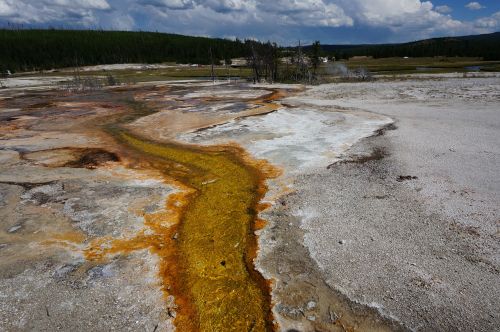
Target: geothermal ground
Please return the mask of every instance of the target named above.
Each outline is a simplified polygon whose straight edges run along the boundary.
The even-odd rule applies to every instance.
[[[66,91],[55,85],[62,77],[6,79],[0,92],[0,331],[98,331],[102,330],[177,331],[494,331],[500,327],[500,76],[478,74],[473,78],[456,75],[407,76],[397,79],[379,76],[376,82],[327,84],[318,86],[229,84],[198,81],[154,82],[75,93]]]

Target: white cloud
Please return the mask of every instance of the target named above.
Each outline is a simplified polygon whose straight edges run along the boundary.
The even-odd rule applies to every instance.
[[[161,7],[169,9],[176,10],[189,9],[194,7],[195,3],[193,0],[139,0],[138,2],[139,4],[155,6],[156,7]]]
[[[13,23],[32,24],[44,24],[42,23],[89,27],[98,24],[98,19],[95,14],[99,11],[104,11],[112,9],[107,0],[0,0],[0,18],[4,18]]]
[[[248,0],[0,0],[0,22],[10,22],[41,26],[90,27],[101,27],[105,29],[132,30],[130,29],[154,30],[184,34],[211,36],[236,36],[243,38],[254,36],[262,40],[272,40],[287,44],[300,39],[312,40],[324,38],[330,39],[342,37],[332,29],[356,27],[358,39],[354,41],[344,36],[344,42],[366,42],[377,36],[379,41],[397,41],[418,39],[442,35],[452,35],[491,32],[498,28],[498,17],[494,15],[482,18],[472,22],[460,21],[452,18],[450,6],[434,6],[432,2],[427,0]]]
[[[442,14],[448,14],[452,12],[453,11],[452,8],[446,5],[441,5],[443,6],[436,6],[435,9],[438,12]]]
[[[217,12],[226,13],[237,11],[247,11],[255,9],[255,4],[253,1],[237,0],[207,0],[203,1],[198,1],[199,5],[209,8]]]
[[[5,17],[15,14],[13,5],[4,0],[0,0],[0,17],[4,16]]]
[[[329,3],[322,0],[305,0],[301,1],[279,0],[270,2],[265,0],[259,0],[256,7],[263,13],[275,15],[278,20],[277,22],[283,25],[299,25],[313,27],[328,27],[353,26],[353,19],[345,13],[341,7],[334,3]]]
[[[132,16],[128,15],[124,15],[122,16],[112,16],[110,19],[110,28],[114,30],[118,30],[123,31],[131,30],[133,29],[135,25],[135,21]]]
[[[499,11],[488,17],[481,18],[476,20],[474,23],[475,27],[480,28],[491,30],[494,30],[500,28],[500,11]]]
[[[458,34],[466,30],[465,25],[460,21],[454,19],[448,15],[444,15],[436,10],[431,1],[407,0],[336,0],[347,13],[355,18],[355,25],[373,27],[387,29],[391,31],[401,39],[421,39],[437,35],[441,35]]]
[[[465,7],[471,10],[479,10],[484,8],[486,7],[482,6],[479,2],[471,2],[469,3],[465,6]]]
[[[106,0],[51,0],[47,1],[42,1],[48,6],[56,6],[76,8],[87,9],[92,9],[105,10],[110,9],[110,5],[108,4]]]
[[[397,25],[404,24],[410,17],[421,19],[423,15],[432,11],[433,5],[429,1],[423,2],[416,0],[373,0],[369,1],[359,0],[339,0],[345,9],[346,8],[362,22],[369,25]]]

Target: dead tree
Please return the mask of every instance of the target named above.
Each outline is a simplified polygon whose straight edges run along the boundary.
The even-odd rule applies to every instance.
[[[212,49],[212,48],[210,45],[209,51],[209,55],[211,66],[211,77],[214,84],[215,84],[215,80],[216,80],[215,76],[214,65],[214,59]]]
[[[225,68],[226,68],[227,76],[227,80],[230,84],[231,80],[231,74],[230,70],[232,62],[232,60],[226,57],[224,61]]]
[[[320,42],[319,41],[315,41],[312,46],[311,58],[311,62],[313,70],[313,77],[316,78],[317,72],[317,70],[320,64],[321,48]]]
[[[312,75],[311,73],[305,56],[303,52],[300,40],[299,39],[298,45],[296,49],[295,54],[293,57],[294,62],[295,66],[295,75],[294,80],[297,82],[301,82],[308,81],[310,84]]]
[[[268,43],[264,45],[263,50],[264,54],[265,74],[266,80],[272,83],[276,81],[278,76],[279,56],[279,50],[277,44],[268,42]]]
[[[253,41],[247,41],[249,49],[249,54],[247,58],[247,62],[250,67],[252,68],[253,76],[253,82],[255,83],[260,82],[261,76],[261,59],[259,55],[257,48],[256,50],[256,45],[257,43]]]

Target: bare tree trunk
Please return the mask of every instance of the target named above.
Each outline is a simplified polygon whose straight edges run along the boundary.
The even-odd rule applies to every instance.
[[[253,44],[251,45],[252,57],[252,64],[254,72],[254,83],[260,82],[259,61],[259,57],[257,53]]]
[[[211,77],[214,84],[215,84],[215,77],[214,66],[214,62],[212,50],[212,47],[210,47],[209,50],[209,54],[211,62]]]

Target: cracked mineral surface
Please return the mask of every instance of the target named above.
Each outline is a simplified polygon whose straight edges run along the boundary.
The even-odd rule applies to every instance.
[[[331,84],[312,87],[285,85],[214,84],[201,81],[154,82],[71,94],[56,88],[54,79],[31,77],[12,81],[9,88],[0,90],[0,329],[5,331],[104,330],[187,331],[191,330],[370,331],[470,331],[492,331],[500,326],[499,252],[500,160],[500,78],[496,76],[468,78],[450,75],[417,76],[395,81],[380,76],[376,82]]]

